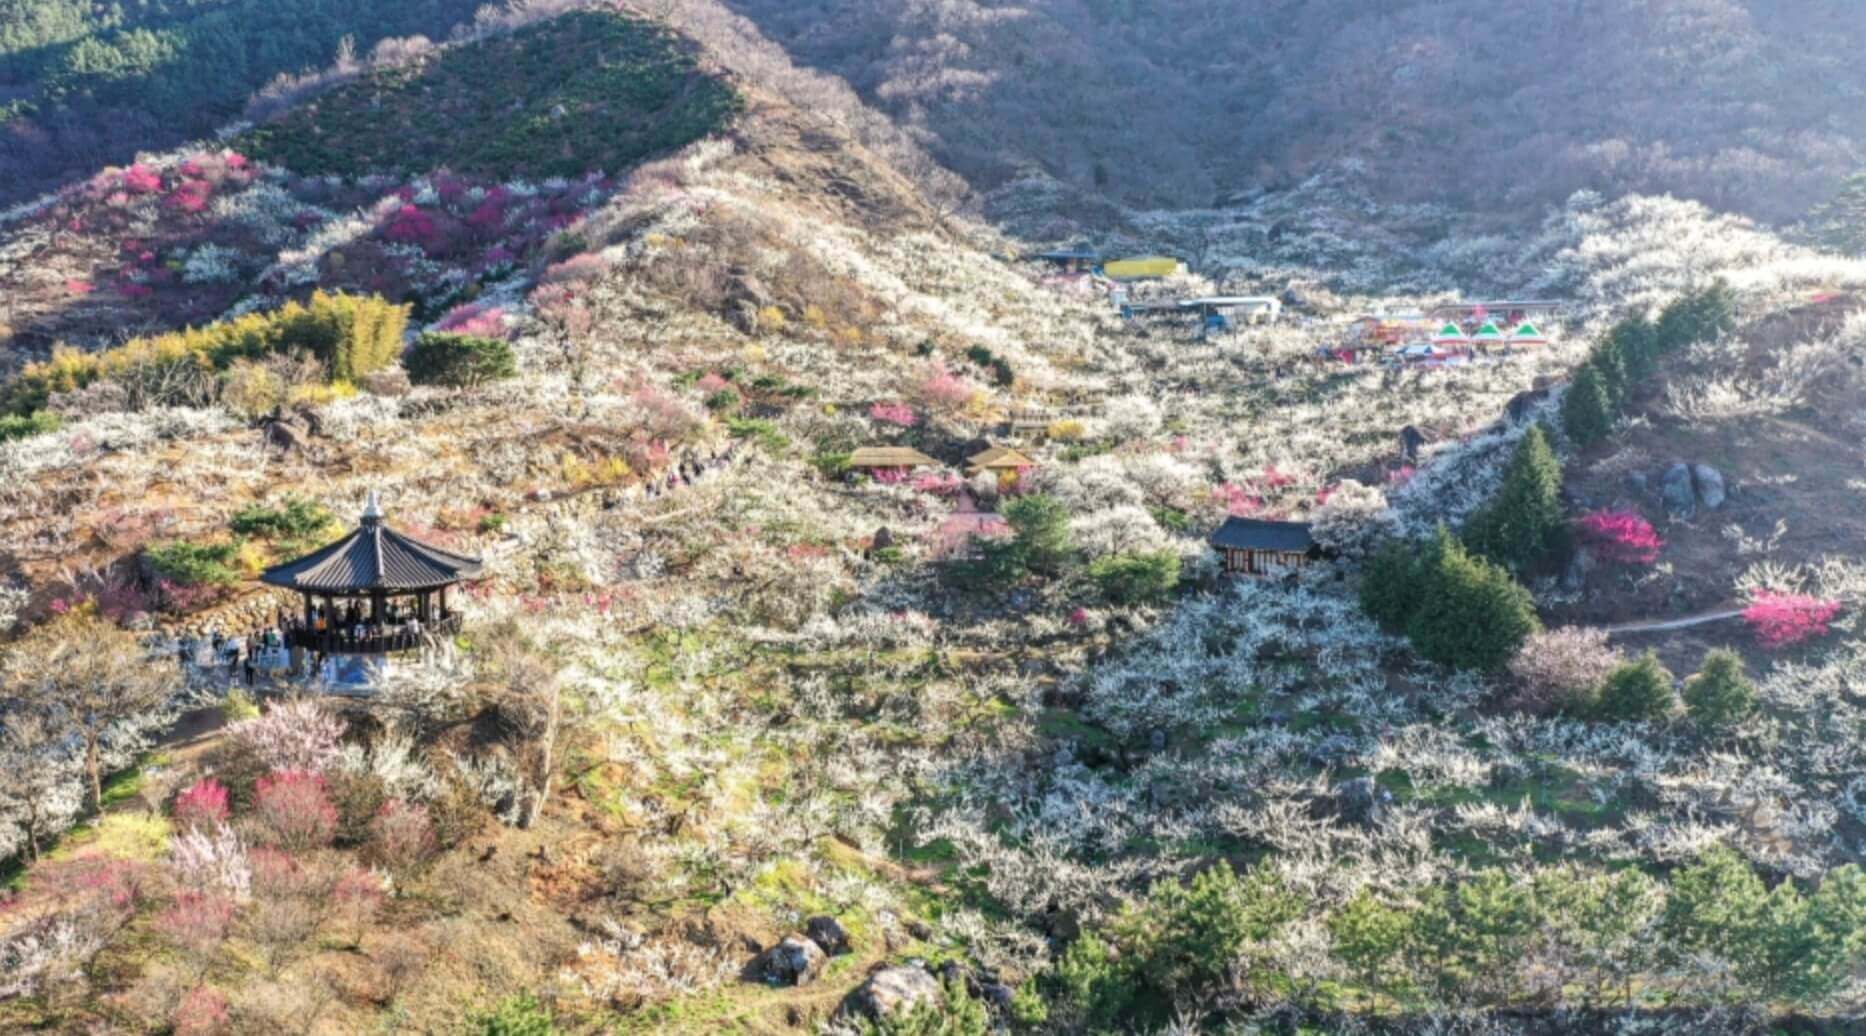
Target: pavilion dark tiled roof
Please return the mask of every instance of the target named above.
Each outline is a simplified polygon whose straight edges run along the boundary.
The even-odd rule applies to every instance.
[[[372,500],[371,509],[351,534],[302,558],[266,569],[259,577],[263,583],[299,591],[319,593],[360,593],[378,590],[396,592],[432,589],[480,576],[483,567],[479,559],[439,548],[398,532],[384,524]]]
[[[1307,552],[1316,546],[1309,523],[1276,521],[1231,517],[1209,538],[1212,546],[1222,549],[1285,552]]]

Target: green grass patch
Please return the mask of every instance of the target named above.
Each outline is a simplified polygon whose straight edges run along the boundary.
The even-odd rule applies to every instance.
[[[504,178],[574,176],[598,170],[617,174],[655,155],[676,149],[724,128],[744,103],[724,81],[700,71],[694,46],[666,28],[613,12],[570,13],[501,38],[454,46],[426,65],[379,71],[321,97],[244,136],[235,144],[257,157],[309,174],[355,175],[375,171],[423,172],[444,164],[456,171]]]
[[[1117,743],[1118,739],[1107,731],[1093,725],[1072,710],[1052,708],[1044,710],[1038,717],[1037,728],[1043,735],[1059,740],[1074,741],[1086,747],[1109,747]]]

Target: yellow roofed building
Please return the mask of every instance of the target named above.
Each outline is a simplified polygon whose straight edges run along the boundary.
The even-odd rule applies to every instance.
[[[1106,277],[1117,280],[1160,279],[1185,272],[1185,265],[1177,259],[1161,256],[1147,256],[1110,261],[1104,264],[1103,271]]]

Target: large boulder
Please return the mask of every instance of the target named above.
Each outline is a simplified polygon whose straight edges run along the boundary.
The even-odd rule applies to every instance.
[[[821,972],[828,958],[822,949],[814,940],[802,935],[793,934],[785,937],[775,946],[765,952],[754,966],[760,979],[772,985],[783,986],[808,986]]]
[[[909,965],[883,968],[875,972],[846,998],[841,1009],[844,1014],[858,1015],[877,1022],[906,1012],[924,1003],[937,1003],[943,1001],[943,992],[938,980],[923,967]]]
[[[1683,463],[1675,463],[1666,470],[1661,483],[1661,496],[1666,512],[1675,519],[1688,519],[1695,516],[1697,507],[1697,495],[1693,480],[1691,467]]]
[[[825,915],[808,918],[805,924],[805,934],[827,955],[834,956],[849,953],[851,948],[846,930],[833,918]]]
[[[1719,470],[1709,465],[1700,463],[1692,468],[1697,498],[1707,510],[1715,511],[1720,509],[1727,499],[1727,489],[1725,479]]]

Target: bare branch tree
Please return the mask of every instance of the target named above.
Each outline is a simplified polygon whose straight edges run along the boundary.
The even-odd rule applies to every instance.
[[[86,610],[76,611],[30,633],[7,657],[5,667],[9,692],[28,709],[42,711],[81,742],[91,808],[101,809],[101,782],[106,765],[120,765],[148,746],[153,735],[175,719],[180,680],[173,667],[150,663],[136,638]]]

